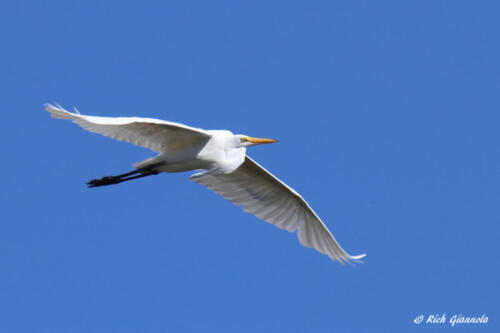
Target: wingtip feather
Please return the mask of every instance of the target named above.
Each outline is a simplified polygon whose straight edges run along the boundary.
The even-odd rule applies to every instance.
[[[362,254],[360,255],[350,256],[350,254],[347,258],[343,258],[349,263],[364,263],[364,261],[360,260],[366,256],[366,254]]]
[[[56,103],[55,104],[45,103],[44,105],[44,109],[50,113],[53,118],[62,119],[72,119],[74,118],[74,114],[66,110],[62,107]]]
[[[350,255],[350,259],[354,260],[358,260],[363,258],[367,255],[365,254],[359,254],[361,255],[351,256]]]

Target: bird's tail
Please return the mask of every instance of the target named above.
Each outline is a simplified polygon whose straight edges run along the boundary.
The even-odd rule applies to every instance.
[[[157,167],[163,165],[164,163],[163,161],[159,161],[158,157],[162,155],[158,155],[133,164],[133,167],[139,170],[145,169],[153,167]]]

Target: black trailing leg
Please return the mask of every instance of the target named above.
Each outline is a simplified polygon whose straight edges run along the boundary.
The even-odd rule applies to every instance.
[[[117,184],[122,182],[157,174],[160,173],[154,169],[163,164],[155,164],[145,168],[139,169],[133,171],[118,175],[114,176],[106,176],[99,179],[94,179],[88,182],[87,183],[88,187],[97,187],[110,185]]]

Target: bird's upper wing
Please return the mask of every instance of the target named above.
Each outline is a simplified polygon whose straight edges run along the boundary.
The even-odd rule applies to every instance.
[[[203,185],[219,194],[226,199],[243,208],[245,212],[255,215],[259,218],[275,225],[280,228],[293,232],[298,228],[298,239],[303,246],[314,248],[320,252],[327,255],[333,260],[337,260],[342,263],[361,259],[366,255],[351,256],[343,250],[321,220],[304,199],[296,192],[246,155],[244,163],[232,173],[226,174],[214,174],[207,172],[195,174],[190,177],[193,181]]]
[[[91,132],[97,133],[122,141],[128,142],[143,147],[148,148],[156,152],[167,152],[186,145],[190,145],[200,143],[209,139],[211,136],[201,129],[191,127],[177,123],[148,118],[130,117],[104,117],[88,116],[77,113],[72,113],[59,106],[55,106],[50,104],[45,104],[45,110],[51,113],[53,118],[70,119],[83,128]]]

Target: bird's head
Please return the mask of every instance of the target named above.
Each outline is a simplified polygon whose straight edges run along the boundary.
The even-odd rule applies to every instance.
[[[244,135],[235,135],[235,140],[237,140],[237,144],[241,147],[246,147],[261,144],[274,143],[279,141],[274,139],[260,138],[255,138]]]

